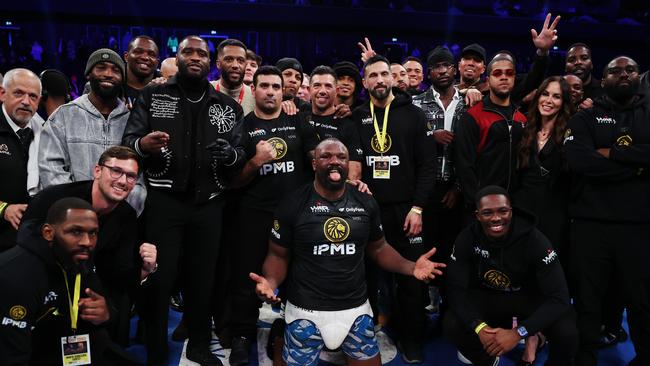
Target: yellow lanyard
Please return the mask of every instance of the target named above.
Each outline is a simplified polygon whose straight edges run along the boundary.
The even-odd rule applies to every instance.
[[[381,152],[385,152],[385,148],[387,129],[388,118],[390,107],[392,100],[386,105],[383,120],[383,124],[382,129],[380,132],[374,109],[374,104],[370,101],[370,111],[373,118],[373,122],[378,144]]]
[[[64,275],[64,279],[66,287],[66,293],[68,298],[71,323],[71,327],[73,332],[75,332],[77,328],[78,314],[79,307],[80,289],[80,273],[77,273],[75,277],[75,282],[73,298],[70,298],[70,291],[66,273],[64,269],[59,265]]]

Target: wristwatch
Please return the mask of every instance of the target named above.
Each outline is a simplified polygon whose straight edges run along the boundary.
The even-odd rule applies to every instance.
[[[521,338],[525,338],[528,337],[528,332],[526,328],[523,326],[521,326],[517,328],[517,332]]]

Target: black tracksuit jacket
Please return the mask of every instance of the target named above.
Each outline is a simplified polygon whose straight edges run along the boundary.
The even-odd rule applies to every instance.
[[[634,97],[634,102],[624,107],[606,96],[595,100],[593,108],[579,111],[569,122],[569,128],[565,136],[565,146],[568,163],[575,173],[576,180],[572,185],[570,215],[574,218],[599,221],[626,223],[650,223],[650,102],[644,95],[640,94]],[[610,149],[609,159],[596,151],[601,148]]]
[[[475,194],[479,189],[488,185],[497,185],[507,189],[511,189],[515,172],[518,146],[527,118],[520,112],[515,110],[513,116],[505,116],[495,108],[488,95],[483,100],[467,110],[458,123],[455,144],[455,155],[456,171],[462,191],[467,203],[473,205]]]

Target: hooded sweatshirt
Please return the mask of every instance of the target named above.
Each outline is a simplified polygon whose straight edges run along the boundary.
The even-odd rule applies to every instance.
[[[129,111],[123,102],[118,98],[118,103],[106,119],[91,102],[86,94],[74,100],[61,106],[49,117],[44,126],[40,139],[38,164],[41,189],[49,186],[67,183],[94,179],[93,174],[94,168],[101,154],[110,147],[120,145],[127,121],[129,117]],[[139,213],[143,212],[146,190],[143,183],[138,182],[126,200]]]
[[[450,307],[467,327],[473,329],[483,321],[479,312],[470,295],[470,291],[478,290],[504,294],[522,294],[541,299],[538,308],[525,319],[519,319],[519,325],[526,327],[530,335],[546,328],[555,322],[569,307],[569,295],[564,273],[550,242],[535,226],[535,217],[528,212],[515,208],[509,230],[505,238],[498,240],[489,239],[485,234],[479,222],[475,221],[460,233],[457,239],[447,268],[446,281],[450,303]]]
[[[623,223],[650,223],[650,145],[650,106],[646,97],[638,94],[630,104],[623,106],[606,96],[595,100],[593,108],[579,112],[571,118],[565,137],[565,146],[568,163],[575,173],[576,180],[572,185],[570,213],[573,218]],[[610,149],[609,158],[606,158],[596,151],[600,149]]]
[[[68,298],[63,270],[57,263],[52,250],[42,237],[34,235],[18,241],[18,245],[0,254],[0,290],[3,294],[0,298],[0,360],[3,365],[21,365],[28,364],[41,365],[62,364],[61,355],[61,341],[59,337],[72,335]],[[80,298],[87,297],[83,289],[89,288],[102,295],[100,282],[93,270],[93,266],[90,262],[80,267],[81,275],[81,289]],[[101,352],[93,346],[99,346],[101,342],[93,342],[95,332],[100,328],[78,317],[77,334],[91,334],[91,354],[94,362],[101,360]],[[69,269],[66,272],[71,298],[77,269]]]
[[[361,140],[361,147],[365,156],[364,166],[362,170],[363,181],[367,183],[380,204],[387,204],[406,203],[424,208],[435,183],[436,145],[432,134],[428,134],[424,112],[413,104],[409,95],[394,88],[393,93],[395,97],[390,106],[387,126],[386,145],[388,149],[382,154],[377,149],[377,143],[371,143],[376,133],[373,123],[373,117],[370,112],[369,101],[353,111],[353,119],[358,127]],[[373,177],[373,169],[375,160],[382,156],[388,157],[390,161],[390,179],[378,179]],[[374,108],[379,129],[383,129],[384,108]]]

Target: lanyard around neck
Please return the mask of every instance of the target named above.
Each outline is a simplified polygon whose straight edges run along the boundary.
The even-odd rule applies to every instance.
[[[78,314],[79,307],[80,289],[81,282],[80,279],[81,275],[78,272],[75,277],[74,292],[73,296],[71,299],[69,285],[66,272],[60,264],[59,266],[63,272],[66,288],[66,292],[68,300],[71,323],[71,329],[75,332],[77,328]]]
[[[385,147],[387,130],[388,118],[390,107],[392,100],[386,105],[384,112],[382,130],[380,130],[376,116],[374,112],[374,104],[370,101],[370,110],[373,120],[374,128],[376,133],[377,139],[378,144],[381,151],[383,152],[385,151]]]

